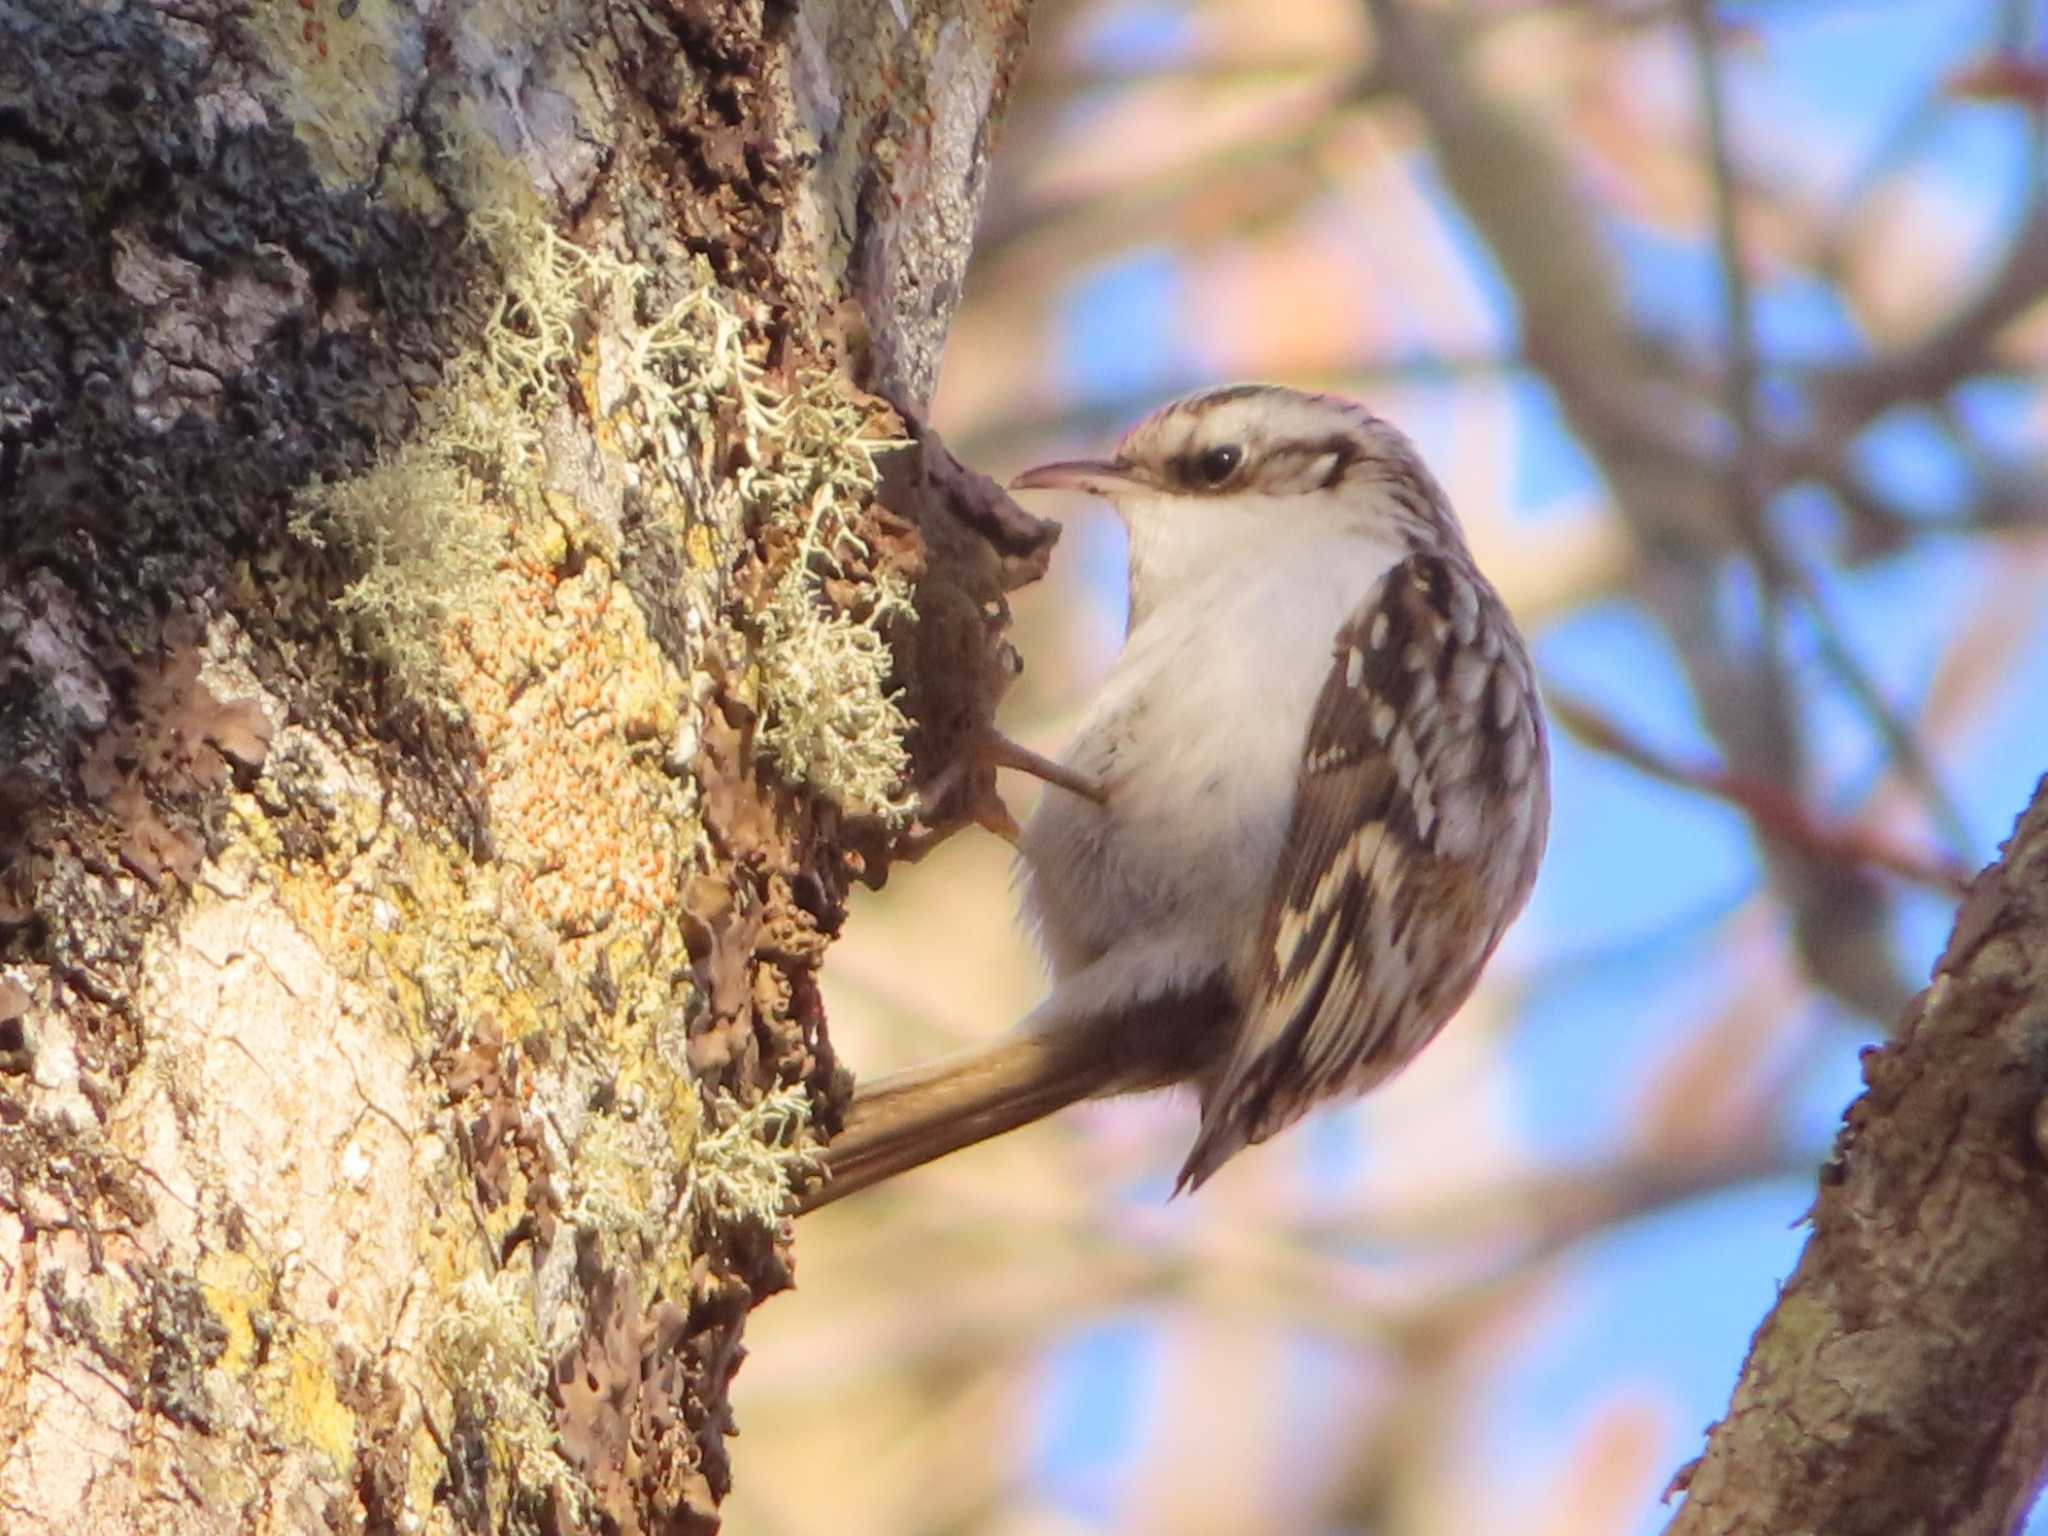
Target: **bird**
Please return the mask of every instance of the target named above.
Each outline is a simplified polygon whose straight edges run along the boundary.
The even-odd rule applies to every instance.
[[[1548,743],[1532,661],[1506,606],[1475,563],[1445,492],[1402,431],[1354,400],[1272,384],[1239,384],[1200,391],[1162,406],[1124,434],[1110,457],[1048,463],[1016,475],[1011,491],[1079,490],[1108,500],[1128,533],[1129,614],[1124,644],[1018,842],[1023,914],[1042,947],[1053,981],[1045,1001],[996,1041],[859,1087],[800,1213],[1085,1099],[1176,1086],[1195,1089],[1201,1123],[1173,1190],[1196,1190],[1239,1151],[1277,1134],[1318,1104],[1366,1092],[1412,1061],[1456,1012],[1529,895],[1545,848],[1549,815]]]

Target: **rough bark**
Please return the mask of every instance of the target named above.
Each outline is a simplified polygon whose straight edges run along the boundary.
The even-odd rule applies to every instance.
[[[2048,779],[2044,779],[2001,857],[1973,886],[1930,987],[1915,1001],[1894,1041],[1865,1055],[1866,1092],[1851,1108],[1822,1182],[1805,1253],[1754,1341],[1728,1416],[1712,1431],[1705,1456],[1678,1476],[1686,1501],[1669,1528],[1674,1536],[1767,1532],[1774,1536],[1988,1536],[2020,1530],[2048,1471],[2048,985]]]
[[[906,847],[904,787],[945,766],[1009,677],[1002,593],[1040,568],[1050,537],[916,428],[960,281],[985,163],[1024,31],[1019,5],[693,3],[112,5],[0,0],[0,1524],[12,1531],[711,1530],[726,1483],[727,1391],[747,1310],[790,1275],[781,1201],[843,1095],[812,980],[848,887]]]

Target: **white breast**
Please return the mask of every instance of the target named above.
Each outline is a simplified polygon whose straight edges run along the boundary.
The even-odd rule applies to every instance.
[[[1144,589],[1162,594],[1140,609],[1123,651],[1065,757],[1068,764],[1108,785],[1107,808],[1049,787],[1022,840],[1025,910],[1037,927],[1056,978],[1118,950],[1138,950],[1171,935],[1186,964],[1220,971],[1240,946],[1254,940],[1291,812],[1310,715],[1331,664],[1337,630],[1398,558],[1397,551],[1348,533],[1298,541],[1283,558],[1262,550],[1254,563],[1227,557],[1245,546],[1240,531],[1218,528],[1226,549],[1210,549],[1184,522],[1172,530],[1171,568],[1145,544],[1146,523],[1133,517]]]

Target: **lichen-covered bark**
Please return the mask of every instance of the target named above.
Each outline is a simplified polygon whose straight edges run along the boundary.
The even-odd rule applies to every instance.
[[[812,982],[849,885],[917,844],[905,791],[946,764],[1008,680],[1002,592],[1041,568],[1049,538],[916,426],[959,283],[990,138],[1022,40],[1022,8],[928,4],[375,5],[309,0],[85,8],[59,0],[0,0],[0,1523],[10,1531],[710,1530],[727,1481],[725,1396],[748,1308],[789,1279],[780,1198],[844,1095]]]
[[[2048,1471],[2048,988],[2048,778],[1997,862],[1975,882],[1938,969],[1893,1042],[1865,1056],[1866,1093],[1851,1107],[1812,1215],[1813,1232],[1799,1265],[1755,1339],[1728,1417],[1713,1430],[1705,1456],[1677,1479],[1686,1496],[1672,1535],[1987,1536],[2019,1530]]]

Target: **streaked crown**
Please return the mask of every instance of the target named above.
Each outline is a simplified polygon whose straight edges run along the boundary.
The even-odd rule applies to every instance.
[[[1198,392],[1164,405],[1129,430],[1119,442],[1114,462],[1162,492],[1193,496],[1293,496],[1379,492],[1368,500],[1419,543],[1462,542],[1449,502],[1404,432],[1353,400],[1270,384],[1241,384]]]
[[[1164,518],[1177,526],[1191,521],[1175,511],[1197,503],[1223,518],[1322,517],[1413,549],[1464,553],[1463,535],[1447,499],[1405,434],[1355,401],[1268,384],[1241,384],[1195,393],[1159,408],[1125,434],[1112,458],[1059,461],[1028,469],[1011,480],[1011,489],[1074,489],[1110,499],[1130,522]]]

